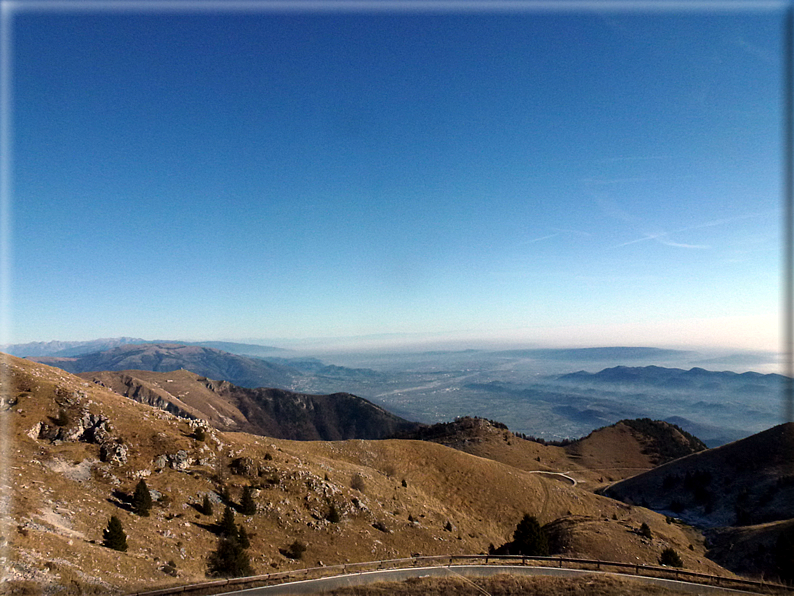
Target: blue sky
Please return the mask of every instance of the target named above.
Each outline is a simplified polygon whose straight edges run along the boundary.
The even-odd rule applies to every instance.
[[[304,338],[404,334],[472,342],[485,338],[537,345],[708,345],[777,350],[781,291],[782,11],[591,11],[491,13],[444,10],[415,12],[407,4],[392,12],[367,11],[200,13],[18,11],[13,24],[13,177],[11,280],[11,342],[73,340],[126,335],[146,338],[295,340]]]

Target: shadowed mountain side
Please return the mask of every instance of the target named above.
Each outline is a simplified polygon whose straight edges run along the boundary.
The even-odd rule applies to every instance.
[[[61,358],[29,358],[32,360],[61,368],[74,374],[93,371],[145,370],[159,372],[165,372],[184,369],[209,378],[223,379],[243,387],[271,387],[292,388],[294,382],[302,376],[301,372],[287,366],[271,363],[260,359],[232,354],[215,349],[193,345],[162,343],[164,344],[141,344],[120,346],[106,351],[89,354],[67,359]]]
[[[243,431],[274,437],[313,440],[382,439],[393,435],[397,432],[418,428],[418,424],[398,417],[362,398],[346,393],[337,393],[330,395],[312,395],[295,393],[277,389],[259,388],[250,390],[221,382],[217,392],[235,404],[248,420],[248,427]]]
[[[84,373],[80,376],[140,402],[183,415],[205,419],[220,429],[241,431],[271,437],[300,440],[381,439],[398,432],[416,429],[420,425],[400,418],[362,398],[343,393],[328,395],[309,395],[277,389],[264,388],[248,389],[223,381],[215,381],[185,370],[167,372],[133,371]]]
[[[700,527],[711,527],[756,524],[794,518],[794,423],[787,423],[724,446],[690,455],[610,486],[603,494],[630,503],[641,504],[655,510],[668,513]]]
[[[704,534],[709,548],[708,556],[717,563],[737,573],[754,576],[764,576],[774,580],[786,574],[790,579],[794,574],[794,567],[792,567],[793,543],[789,540],[788,553],[781,545],[781,538],[786,539],[783,535],[794,536],[794,519],[751,526],[716,528],[708,531]],[[781,570],[781,564],[788,568]]]

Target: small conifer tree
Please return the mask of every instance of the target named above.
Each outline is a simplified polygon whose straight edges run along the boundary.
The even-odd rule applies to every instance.
[[[363,493],[365,489],[365,485],[364,478],[357,472],[351,477],[351,488],[358,491]]]
[[[511,554],[518,554],[530,556],[547,556],[549,552],[548,540],[539,523],[535,517],[526,513],[514,532],[513,541],[511,548]]]
[[[201,512],[205,515],[211,515],[213,511],[213,507],[208,495],[205,493],[201,507]]]
[[[231,504],[231,496],[228,488],[226,485],[222,485],[220,493],[220,497],[223,503],[227,505]]]
[[[683,562],[678,553],[672,548],[667,547],[661,554],[660,564],[668,566],[677,567],[683,567]]]
[[[334,523],[338,523],[341,518],[340,514],[335,504],[333,501],[330,505],[328,513],[326,516],[327,521]]]
[[[281,553],[292,559],[296,560],[301,559],[303,555],[307,548],[306,545],[298,540],[295,540],[286,550]]]
[[[144,480],[141,478],[135,489],[132,500],[132,508],[135,513],[141,516],[148,516],[152,507],[152,501],[151,494]]]
[[[253,515],[257,512],[257,507],[253,497],[251,486],[245,486],[242,493],[240,503],[239,511],[244,515]]]
[[[208,558],[208,574],[212,576],[231,577],[239,577],[249,575],[253,573],[250,563],[250,559],[247,552],[236,538],[232,539],[224,536],[220,538],[216,550],[211,553]]]
[[[127,550],[127,538],[122,526],[121,522],[116,516],[112,516],[109,521],[107,527],[103,532],[103,544],[108,548],[123,552]]]
[[[246,530],[244,526],[240,525],[238,529],[238,542],[242,548],[247,549],[250,547],[250,539]]]
[[[640,535],[648,539],[652,539],[652,534],[650,529],[647,523],[643,522],[640,527],[639,532]]]
[[[222,536],[236,541],[238,537],[238,529],[234,519],[234,511],[228,504],[224,510],[222,517],[218,524]]]
[[[58,415],[55,419],[55,423],[57,426],[64,427],[69,425],[70,421],[70,417],[65,409],[60,409]]]

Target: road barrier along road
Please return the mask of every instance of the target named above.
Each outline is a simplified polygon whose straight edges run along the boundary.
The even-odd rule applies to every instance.
[[[133,593],[128,596],[168,596],[172,594],[215,594],[236,589],[258,587],[308,579],[315,579],[365,571],[437,565],[452,565],[456,562],[479,561],[487,565],[514,564],[520,561],[522,566],[529,562],[546,567],[551,566],[561,568],[603,571],[609,570],[630,576],[652,577],[685,581],[728,588],[742,588],[759,589],[766,592],[794,593],[794,587],[772,582],[767,582],[713,575],[684,570],[679,568],[578,558],[516,555],[436,555],[335,565],[272,573],[262,575],[218,580]]]

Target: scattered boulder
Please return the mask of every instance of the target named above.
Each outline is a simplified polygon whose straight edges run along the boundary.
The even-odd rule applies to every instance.
[[[258,477],[259,472],[259,468],[252,458],[248,457],[240,457],[232,461],[230,465],[230,470],[237,475],[252,478]]]
[[[128,448],[123,444],[117,441],[112,440],[104,443],[100,446],[100,457],[101,461],[118,465],[123,465],[127,463],[128,457]]]
[[[191,462],[187,452],[183,450],[179,450],[176,454],[168,455],[168,459],[170,467],[175,470],[182,471],[187,470],[190,466]]]

